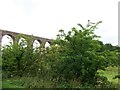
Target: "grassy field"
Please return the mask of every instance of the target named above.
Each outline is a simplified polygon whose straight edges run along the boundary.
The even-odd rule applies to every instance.
[[[101,70],[97,71],[99,72],[101,76],[106,76],[109,82],[111,82],[115,85],[119,84],[118,83],[118,79],[113,79],[114,76],[118,74],[118,68],[116,67],[109,67],[105,69],[107,70],[105,71]],[[1,87],[6,88],[25,88],[20,84],[23,83],[24,80],[25,82],[25,78],[20,78],[22,79],[18,78],[13,78],[15,79],[3,80],[2,84],[3,86]],[[27,80],[27,79],[26,78],[26,80]],[[34,81],[33,80],[33,82],[34,82]],[[17,82],[17,83],[16,84],[16,82]],[[31,83],[32,83],[32,82],[31,81]]]
[[[118,76],[118,67],[114,67],[116,66],[112,67],[108,67],[107,66],[106,71],[101,70],[97,71],[99,72],[101,76],[103,76],[107,77],[108,81],[111,82],[116,85],[117,83],[118,85],[118,78],[114,79],[113,79],[117,74]]]
[[[4,80],[2,83],[2,88],[25,88],[19,85],[20,86],[18,86],[14,84],[12,84],[10,80]]]

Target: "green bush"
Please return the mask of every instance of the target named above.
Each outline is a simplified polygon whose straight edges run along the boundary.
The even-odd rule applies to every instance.
[[[96,30],[98,24],[102,22],[100,20],[99,22],[92,24],[92,22],[89,26],[85,27],[84,27],[80,24],[77,25],[80,26],[80,30],[73,27],[72,30],[65,34],[64,30],[60,30],[58,36],[57,34],[57,39],[51,41],[51,47],[49,48],[40,47],[34,50],[33,49],[31,44],[32,38],[25,37],[28,43],[27,43],[23,40],[20,44],[16,43],[12,45],[4,47],[2,51],[2,57],[3,63],[2,68],[4,73],[4,78],[8,78],[17,76],[22,77],[28,77],[28,80],[27,78],[23,79],[23,83],[20,81],[23,85],[24,82],[25,87],[31,88],[46,87],[62,87],[66,88],[71,87],[90,87],[88,88],[95,87],[109,87],[110,85],[106,78],[104,77],[99,76],[98,72],[96,71],[101,70],[103,70],[110,65],[116,65],[117,58],[116,56],[118,52],[115,48],[119,47],[115,47],[111,49],[109,49],[113,46],[109,45],[104,45],[100,40],[99,42],[99,38],[100,37],[95,34],[94,33],[95,28]],[[18,81],[14,81],[18,83],[20,83]],[[27,47],[23,46],[27,45]],[[90,23],[89,21],[88,24]]]
[[[99,23],[101,23],[101,21],[94,24],[89,25],[91,26],[84,28],[81,24],[77,24],[82,28],[79,30],[75,29],[77,28],[72,28],[72,30],[67,33],[69,34],[65,34],[64,31],[65,30],[60,30],[58,36],[57,34],[57,38],[53,43],[58,45],[58,52],[59,52],[57,56],[60,56],[59,60],[57,60],[55,65],[56,66],[52,67],[54,72],[55,72],[55,77],[57,78],[58,82],[62,80],[68,81],[71,79],[75,78],[79,79],[79,81],[83,84],[87,84],[85,83],[92,84],[96,84],[96,76],[97,70],[104,69],[108,66],[108,61],[107,61],[109,53],[104,53],[107,51],[105,50],[102,52],[98,52],[102,46],[101,45],[99,42],[101,42],[96,38],[99,38],[99,36],[95,35],[93,31],[94,31]]]
[[[31,40],[31,38],[27,38],[26,36],[26,39],[28,43],[28,45],[26,43],[26,42],[24,39],[21,43],[20,41],[20,44],[17,42],[12,45],[12,44],[8,46],[3,47],[2,54],[2,68],[4,72],[5,70],[7,75],[8,73],[8,77],[12,75],[12,76],[16,76],[29,75],[35,74],[36,75],[38,68],[37,70],[38,66],[36,60],[36,58],[33,52],[33,50],[30,44],[29,43]],[[24,47],[26,44],[27,46],[27,47]],[[21,34],[20,36],[22,37]]]

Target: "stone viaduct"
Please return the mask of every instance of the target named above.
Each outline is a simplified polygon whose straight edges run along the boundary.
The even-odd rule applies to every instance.
[[[32,37],[32,39],[31,43],[34,44],[32,43],[36,40],[41,44],[39,45],[45,46],[45,43],[48,42],[50,44],[51,39],[41,37],[30,35],[20,33],[8,31],[6,30],[1,30],[0,28],[0,47],[2,43],[2,39],[4,35],[8,35],[9,36],[13,39],[13,43],[16,42],[18,42],[18,35],[22,34],[23,35],[28,37]]]

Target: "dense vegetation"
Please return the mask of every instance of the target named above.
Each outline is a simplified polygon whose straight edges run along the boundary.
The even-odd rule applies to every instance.
[[[94,32],[94,31],[101,22],[102,21],[100,21],[96,23],[92,23],[88,22],[88,26],[84,27],[80,24],[78,24],[78,29],[74,27],[66,34],[63,30],[59,30],[59,34],[58,34],[56,39],[51,41],[51,46],[46,48],[42,46],[39,47],[35,49],[33,49],[31,43],[30,45],[31,38],[26,37],[26,41],[23,40],[21,43],[15,43],[8,46],[3,47],[2,54],[2,61],[3,77],[3,81],[10,79],[14,84],[17,83],[24,87],[31,88],[49,87],[54,88],[71,88],[92,87],[116,87],[116,86],[109,82],[105,76],[101,76],[99,71],[101,70],[105,70],[107,67],[112,66],[117,66],[118,59],[118,55],[120,51],[120,48],[117,46],[112,46],[112,44],[103,44],[103,42],[99,40],[100,36],[97,36]],[[17,81],[16,78],[17,78],[21,79]],[[22,38],[22,35],[18,36]],[[27,45],[27,47],[24,46]]]

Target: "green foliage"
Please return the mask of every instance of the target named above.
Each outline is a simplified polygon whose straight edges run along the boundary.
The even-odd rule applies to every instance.
[[[5,70],[8,74],[8,77],[11,77],[11,75],[14,76],[16,75],[21,76],[24,74],[24,75],[35,74],[37,73],[36,68],[37,70],[37,66],[36,57],[34,55],[33,50],[29,43],[30,40],[31,42],[31,39],[26,38],[26,40],[27,41],[23,40],[22,42],[18,43],[17,42],[12,45],[7,46],[3,47],[2,54],[2,60],[3,58],[2,65],[3,63],[2,68],[4,72]],[[28,43],[27,47],[23,47],[26,45],[26,41],[29,42]],[[19,38],[21,36],[20,34]]]
[[[118,66],[118,60],[119,56],[118,58],[120,51],[119,52],[120,48],[119,46],[113,46],[110,44],[109,43],[104,45],[100,40],[99,44],[100,43],[102,47],[96,52],[103,52],[104,56],[108,57],[107,58],[106,63],[109,63],[106,65],[111,66],[111,65],[114,66]]]
[[[77,28],[72,28],[72,30],[68,32],[67,36],[64,32],[64,30],[60,30],[57,38],[53,43],[57,44],[59,48],[58,55],[60,58],[55,67],[54,66],[54,70],[56,74],[56,75],[59,79],[60,80],[65,80],[67,81],[74,78],[76,79],[77,78],[80,82],[84,84],[87,83],[91,84],[95,84],[96,80],[96,76],[97,70],[102,69],[103,69],[108,66],[107,62],[109,52],[107,53],[106,54],[106,50],[103,52],[98,52],[102,46],[101,45],[99,42],[101,42],[96,38],[99,38],[100,37],[94,34],[94,29],[96,29],[97,25],[102,22],[98,22],[94,24],[89,26],[89,27],[84,28],[81,24],[77,24],[82,28],[79,30],[75,29]]]
[[[24,40],[18,44],[19,43],[13,43],[15,44],[9,46],[3,47],[2,54],[2,59],[3,63],[2,67],[3,71],[3,76],[6,78],[14,77],[18,76],[22,78],[22,82],[21,80],[20,82],[17,80],[12,82],[17,83],[24,84],[24,86],[29,88],[50,87],[61,87],[65,88],[72,87],[96,87],[98,86],[105,87],[110,85],[106,78],[102,76],[100,76],[98,70],[105,70],[105,68],[112,65],[113,66],[117,65],[117,60],[118,62],[117,56],[119,53],[119,47],[117,46],[113,46],[110,44],[106,44],[104,45],[102,41],[99,41],[100,36],[97,36],[94,32],[94,31],[101,22],[102,21],[100,21],[96,23],[90,23],[90,21],[88,21],[88,23],[87,27],[83,27],[80,23],[79,25],[78,23],[79,29],[73,27],[71,31],[70,30],[67,34],[63,31],[65,30],[60,30],[58,36],[57,34],[57,39],[51,41],[51,47],[49,48],[39,47],[35,49],[32,48],[32,45],[33,37],[29,38],[21,34],[18,38],[24,37],[26,39]],[[27,78],[23,78],[24,77],[28,77],[28,80]],[[41,83],[40,85],[38,84]]]
[[[19,85],[12,84],[9,80],[6,80],[2,82],[2,86],[3,90],[5,88],[26,88]]]
[[[114,87],[114,88],[118,86],[118,79],[114,77],[118,74],[118,67],[114,66],[115,67],[112,66],[110,66],[106,68],[105,71],[101,70],[98,70],[100,78],[101,77],[106,77],[107,78],[106,82],[102,82],[104,85],[105,87],[105,85],[110,87]]]

